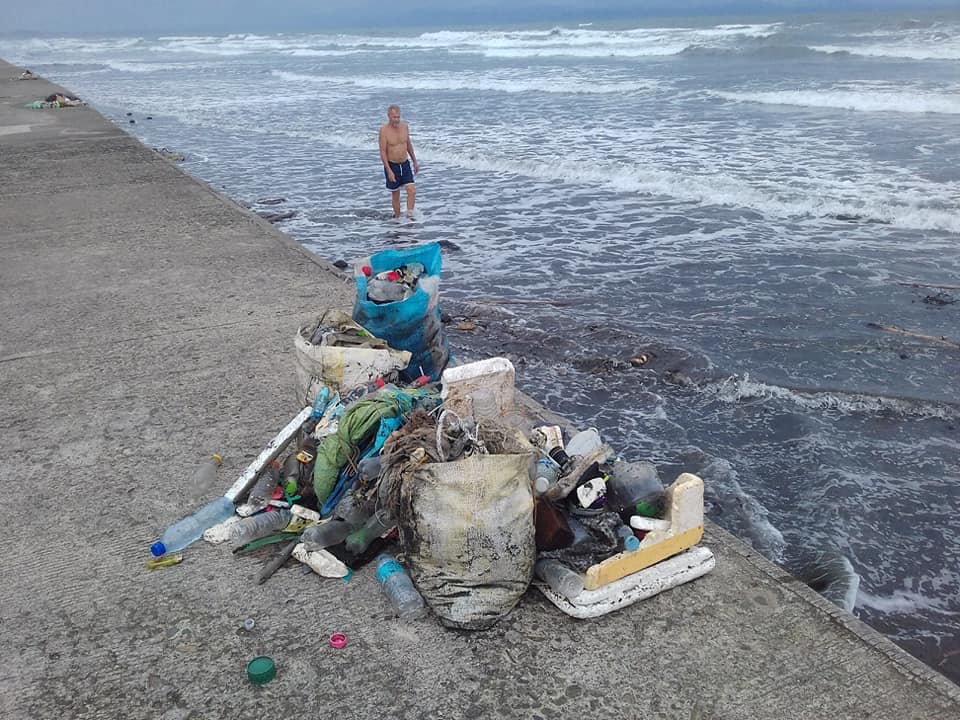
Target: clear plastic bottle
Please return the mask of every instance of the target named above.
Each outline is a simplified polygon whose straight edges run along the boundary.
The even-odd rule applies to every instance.
[[[354,555],[359,555],[376,539],[394,527],[395,523],[391,514],[387,511],[381,509],[370,516],[366,523],[349,534],[345,542],[345,550]]]
[[[301,534],[301,541],[308,546],[308,550],[323,549],[337,544],[345,540],[350,533],[354,530],[354,526],[347,522],[334,519],[308,528]]]
[[[555,559],[543,559],[537,561],[534,567],[535,574],[542,580],[547,583],[554,592],[570,600],[578,596],[584,589],[583,579],[581,575]]]
[[[412,291],[406,286],[398,282],[392,282],[385,279],[373,278],[367,281],[367,298],[376,303],[386,303],[400,301],[411,295]]]
[[[359,500],[357,495],[351,491],[347,491],[336,505],[333,511],[332,516],[350,524],[351,528],[355,528],[363,524],[370,517],[369,507]]]
[[[279,464],[275,461],[271,461],[269,465],[262,470],[248,497],[247,504],[256,509],[263,509],[268,505],[279,482],[280,469]]]
[[[415,587],[409,575],[400,563],[391,555],[387,553],[381,553],[376,560],[376,578],[393,607],[401,619],[407,621],[421,617],[425,611],[425,605],[422,597]]]
[[[202,537],[204,531],[225,520],[234,514],[235,507],[231,499],[223,495],[211,501],[189,516],[183,518],[165,530],[158,541],[152,544],[150,549],[152,554],[158,557],[167,553],[176,552],[186,547]]]
[[[628,552],[632,552],[638,549],[640,544],[640,540],[635,535],[630,527],[626,525],[621,525],[617,528],[616,533],[619,539],[619,543],[622,550]]]
[[[378,454],[360,460],[358,463],[358,468],[361,476],[365,481],[369,482],[379,477],[382,467],[381,456]]]
[[[293,515],[288,509],[278,509],[263,512],[244,518],[239,522],[231,526],[229,542],[234,546],[238,547],[257,539],[281,530],[291,523]]]
[[[188,494],[193,500],[198,500],[209,497],[212,493],[217,477],[217,472],[223,460],[222,456],[214,452],[212,455],[201,462],[195,469],[191,477]]]

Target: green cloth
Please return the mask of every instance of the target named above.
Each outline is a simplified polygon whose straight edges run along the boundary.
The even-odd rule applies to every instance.
[[[375,437],[382,419],[408,415],[416,407],[431,409],[439,404],[439,394],[434,391],[425,389],[383,391],[368,399],[359,400],[349,406],[340,419],[336,432],[324,438],[318,446],[315,460],[313,484],[318,504],[322,505],[336,485],[339,474],[350,458],[354,456]]]

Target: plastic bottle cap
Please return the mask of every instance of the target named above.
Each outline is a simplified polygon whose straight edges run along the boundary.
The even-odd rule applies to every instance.
[[[157,541],[150,546],[150,551],[155,557],[159,557],[166,554],[166,548],[163,542]]]
[[[247,666],[247,675],[251,682],[258,685],[267,683],[276,677],[276,667],[274,662],[270,657],[264,656],[259,656],[251,660]]]
[[[337,632],[330,635],[329,640],[330,646],[336,649],[341,649],[346,646],[347,642],[347,638],[345,634]]]
[[[372,268],[368,265],[364,265],[361,269],[362,273],[369,278],[372,274]]]
[[[656,504],[646,501],[638,501],[635,506],[635,510],[636,514],[648,517],[656,517],[658,510]]]
[[[630,535],[624,539],[624,547],[626,551],[630,552],[634,551],[638,549],[640,545],[640,541],[636,536]]]

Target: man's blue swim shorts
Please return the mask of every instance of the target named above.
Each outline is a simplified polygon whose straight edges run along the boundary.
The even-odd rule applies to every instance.
[[[398,190],[401,186],[415,182],[410,160],[408,159],[401,163],[389,163],[390,168],[394,174],[396,182],[390,182],[388,175],[385,167],[384,172],[386,180],[386,189],[393,191]]]

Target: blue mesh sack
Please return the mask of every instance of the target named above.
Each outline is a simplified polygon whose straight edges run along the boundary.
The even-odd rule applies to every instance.
[[[409,351],[412,356],[407,368],[400,372],[401,379],[410,383],[422,373],[437,381],[449,361],[449,350],[441,318],[439,303],[439,284],[441,269],[441,256],[439,243],[431,243],[400,249],[394,248],[380,251],[355,263],[356,300],[353,310],[353,319],[375,336],[384,340],[394,349]],[[368,299],[368,286],[376,275],[416,263],[424,267],[410,296],[391,302],[378,303]],[[371,268],[371,278],[366,277],[362,269],[365,265]]]

